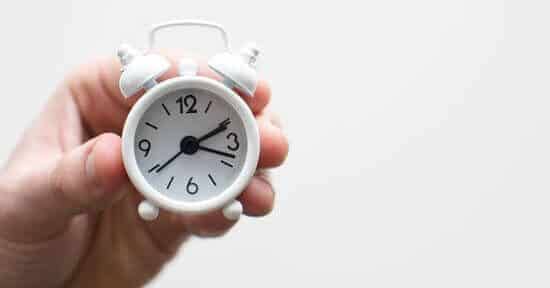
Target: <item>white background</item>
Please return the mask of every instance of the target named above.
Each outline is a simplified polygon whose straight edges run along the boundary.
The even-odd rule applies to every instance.
[[[249,40],[256,40],[263,49],[262,74],[273,83],[274,107],[282,116],[292,144],[287,164],[277,172],[278,206],[272,215],[263,219],[245,219],[226,238],[214,240],[193,240],[149,287],[548,287],[550,283],[550,181],[550,112],[550,30],[550,8],[545,1],[140,1],[7,1],[0,11],[2,102],[0,109],[3,135],[0,150],[5,159],[21,132],[33,118],[64,74],[76,65],[99,56],[113,54],[121,41],[144,47],[148,25],[161,21],[186,17],[207,19],[223,23],[232,35],[235,47]],[[179,32],[159,37],[163,47],[190,49],[220,46],[215,34]],[[169,35],[178,35],[175,43]]]

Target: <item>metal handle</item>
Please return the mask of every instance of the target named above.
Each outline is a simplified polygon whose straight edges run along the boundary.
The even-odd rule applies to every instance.
[[[152,27],[149,33],[149,52],[153,49],[155,41],[155,33],[163,29],[178,26],[196,26],[203,27],[212,28],[220,32],[224,42],[225,48],[228,52],[230,49],[230,45],[228,35],[224,28],[220,25],[212,22],[203,21],[199,20],[185,20],[183,21],[173,21],[161,23],[156,25]]]

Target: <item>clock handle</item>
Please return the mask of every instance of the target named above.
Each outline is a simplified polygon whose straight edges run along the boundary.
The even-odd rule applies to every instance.
[[[225,218],[231,221],[237,221],[240,217],[243,211],[243,207],[241,203],[237,200],[233,200],[233,201],[228,204],[228,205],[224,207],[222,211]]]
[[[218,30],[221,34],[224,44],[226,51],[230,51],[230,45],[229,38],[228,34],[222,26],[216,23],[206,21],[198,20],[183,20],[179,21],[173,21],[161,23],[156,25],[152,27],[149,33],[149,46],[148,51],[152,51],[155,43],[155,34],[160,30],[177,26],[193,26],[204,27],[213,29]]]

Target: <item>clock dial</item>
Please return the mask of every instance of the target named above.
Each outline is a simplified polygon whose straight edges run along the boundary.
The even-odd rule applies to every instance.
[[[246,130],[239,115],[230,104],[221,97],[207,90],[194,89],[180,89],[162,96],[153,102],[143,114],[138,124],[135,135],[135,154],[140,171],[145,178],[157,191],[174,200],[191,202],[208,200],[218,195],[234,182],[242,169],[247,152]]]

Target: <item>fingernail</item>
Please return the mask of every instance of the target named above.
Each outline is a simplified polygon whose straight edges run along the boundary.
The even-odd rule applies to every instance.
[[[271,114],[270,117],[270,121],[272,125],[282,130],[283,130],[283,125],[281,120],[279,116],[275,114]]]
[[[273,183],[273,178],[270,171],[266,170],[257,170],[257,171],[255,174],[259,180],[264,182],[266,184],[271,187],[271,189],[275,194],[275,189]]]
[[[94,159],[95,159],[93,151],[88,155],[88,157],[86,161],[86,170],[87,176],[91,178],[92,179],[94,179],[95,175],[95,163]]]

